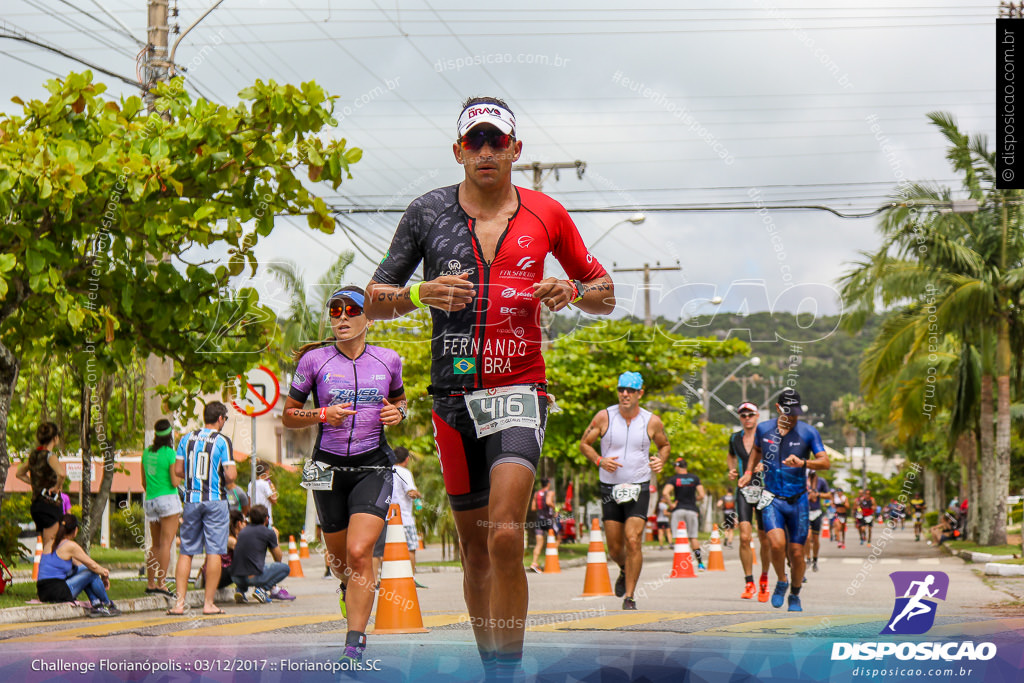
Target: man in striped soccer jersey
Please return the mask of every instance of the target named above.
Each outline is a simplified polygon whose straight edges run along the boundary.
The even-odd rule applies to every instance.
[[[229,417],[227,407],[219,401],[212,401],[204,407],[204,427],[183,436],[178,444],[175,474],[185,480],[185,499],[182,525],[180,530],[181,546],[175,574],[178,601],[168,614],[183,615],[189,575],[191,571],[193,555],[205,551],[206,562],[204,615],[224,613],[213,602],[219,584],[221,569],[221,555],[226,553],[229,530],[229,515],[226,486],[235,480],[236,474],[231,441],[220,432]]]

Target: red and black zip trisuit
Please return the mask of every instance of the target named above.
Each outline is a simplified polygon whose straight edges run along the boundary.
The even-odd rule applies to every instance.
[[[429,192],[413,201],[401,220],[389,250],[373,276],[373,281],[392,286],[404,286],[422,260],[424,281],[465,272],[476,289],[473,304],[462,311],[448,312],[432,308],[433,327],[431,380],[434,390],[474,389],[545,382],[545,368],[541,354],[540,301],[533,298],[533,284],[542,281],[546,254],[553,254],[571,279],[590,281],[606,275],[606,271],[588,251],[564,206],[542,193],[515,187],[520,203],[497,244],[493,261],[486,264],[474,228],[475,220],[466,213],[458,201],[458,184]]]

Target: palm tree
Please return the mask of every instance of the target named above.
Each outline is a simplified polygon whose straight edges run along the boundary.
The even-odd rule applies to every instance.
[[[354,260],[354,252],[347,251],[341,253],[336,260],[312,287],[307,287],[302,270],[294,263],[286,261],[273,263],[268,266],[269,273],[280,281],[290,297],[287,318],[278,321],[281,334],[279,358],[290,358],[290,352],[305,343],[324,338],[323,312],[326,308],[327,298],[345,283],[345,272]],[[282,366],[292,369],[294,365],[287,361]]]
[[[1006,497],[1008,493],[1010,461],[1010,375],[1013,362],[1011,335],[1021,327],[1021,296],[1024,291],[1024,233],[1015,227],[1020,225],[1019,191],[996,188],[995,153],[988,151],[985,135],[968,136],[960,132],[953,117],[943,113],[930,113],[929,118],[950,144],[947,155],[955,170],[964,174],[963,189],[978,206],[978,212],[963,214],[947,210],[953,199],[951,189],[912,183],[881,219],[882,246],[874,253],[867,253],[841,280],[844,297],[855,308],[848,324],[856,329],[879,301],[885,306],[902,305],[876,353],[862,379],[869,388],[894,375],[894,369],[924,354],[933,365],[938,362],[937,352],[946,333],[954,335],[967,359],[977,359],[982,364],[976,402],[958,405],[954,431],[975,422],[979,433],[981,478],[980,499],[971,502],[979,513],[979,543],[996,545],[1006,543]],[[957,367],[957,376],[968,376],[973,370],[964,364]],[[996,390],[995,415],[993,420],[993,386]],[[965,400],[975,397],[966,393],[959,397]]]

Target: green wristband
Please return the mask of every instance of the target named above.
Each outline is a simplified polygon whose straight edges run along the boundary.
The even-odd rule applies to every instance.
[[[419,295],[419,290],[423,282],[419,282],[410,287],[409,292],[410,299],[417,308],[427,308],[430,306],[422,302]]]

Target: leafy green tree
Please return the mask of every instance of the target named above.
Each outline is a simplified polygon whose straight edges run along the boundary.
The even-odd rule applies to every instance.
[[[14,101],[23,108],[21,114],[0,114],[0,404],[0,487],[9,467],[6,433],[12,398],[22,358],[38,347],[65,350],[86,375],[80,405],[92,405],[92,396],[102,391],[100,382],[135,352],[142,356],[153,353],[175,361],[176,375],[166,389],[170,409],[180,406],[186,395],[219,389],[224,379],[243,372],[268,341],[273,316],[251,288],[231,289],[230,278],[258,265],[252,248],[273,229],[275,214],[306,214],[310,228],[331,233],[335,224],[324,201],[310,192],[305,181],[323,181],[336,189],[362,154],[342,139],[325,143],[317,135],[332,119],[333,99],[312,81],[298,86],[258,82],[239,93],[242,100],[232,108],[189,98],[179,79],[156,87],[156,113],[148,116],[138,96],[111,102],[100,97],[106,89],[87,72],[49,81],[47,100]],[[226,264],[203,258],[203,252],[225,247],[230,255]],[[86,428],[82,436],[85,462],[90,461],[92,440]]]
[[[872,361],[878,371],[867,370],[869,385],[872,374],[881,377],[891,374],[891,369],[925,353],[934,366],[943,336],[951,333],[963,347],[965,361],[980,360],[981,368],[977,404],[962,403],[952,425],[955,432],[976,421],[979,433],[980,467],[989,475],[982,478],[978,505],[979,543],[1001,544],[1006,542],[1005,503],[1008,490],[1011,445],[1010,414],[1012,365],[1022,361],[1020,304],[1024,288],[1024,231],[1020,231],[1020,191],[997,189],[995,153],[988,150],[985,135],[968,136],[959,130],[953,117],[943,112],[928,115],[949,143],[947,157],[955,170],[963,174],[963,189],[979,206],[977,213],[961,214],[946,209],[954,197],[950,189],[912,183],[894,207],[886,211],[880,225],[884,243],[875,253],[867,254],[841,279],[844,297],[854,308],[850,323],[855,327],[879,302],[902,307],[884,345]],[[965,366],[957,372],[961,377],[973,371]],[[995,391],[995,408],[993,420],[993,387]]]

